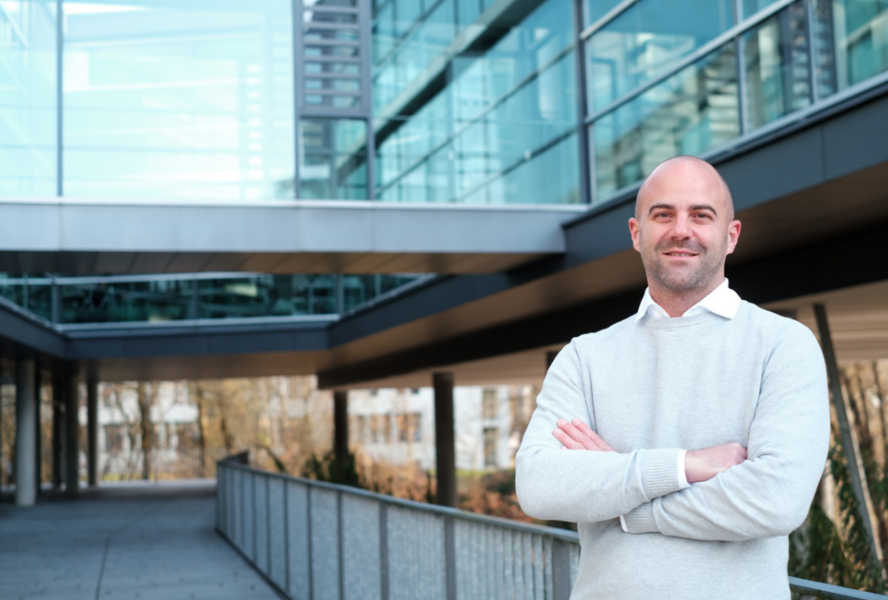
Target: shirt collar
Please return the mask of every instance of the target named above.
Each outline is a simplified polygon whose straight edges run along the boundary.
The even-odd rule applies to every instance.
[[[740,306],[741,300],[738,294],[728,287],[727,277],[721,284],[699,302],[685,312],[682,317],[691,316],[705,310],[729,319],[733,319],[738,311]],[[669,318],[669,314],[653,300],[650,293],[647,287],[635,318],[636,323],[647,314],[654,318]]]

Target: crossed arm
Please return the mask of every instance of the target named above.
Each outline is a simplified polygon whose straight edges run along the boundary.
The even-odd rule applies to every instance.
[[[526,513],[539,518],[591,523],[623,516],[629,533],[654,533],[700,540],[738,541],[784,535],[796,528],[804,518],[823,469],[829,432],[828,404],[822,357],[813,335],[810,340],[791,343],[774,351],[761,386],[761,393],[748,437],[749,453],[739,444],[726,444],[687,452],[685,468],[690,488],[679,491],[677,464],[679,449],[638,449],[618,453],[595,433],[579,374],[580,366],[575,349],[568,347],[558,356],[538,400],[538,406],[516,460],[518,497]],[[579,419],[571,424],[562,418],[577,415]]]

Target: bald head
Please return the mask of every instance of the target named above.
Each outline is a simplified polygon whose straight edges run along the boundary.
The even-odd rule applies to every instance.
[[[685,188],[699,193],[722,205],[728,222],[734,219],[734,208],[731,193],[726,183],[714,167],[704,160],[691,156],[682,155],[668,159],[659,164],[646,178],[637,195],[635,209],[635,217],[640,218],[645,206],[652,204],[656,198],[665,189]]]

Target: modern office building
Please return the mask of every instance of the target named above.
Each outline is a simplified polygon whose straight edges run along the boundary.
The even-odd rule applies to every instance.
[[[435,386],[437,438],[452,440],[452,385],[539,382],[548,356],[575,335],[605,327],[636,310],[645,276],[625,229],[640,182],[660,160],[683,153],[700,156],[715,164],[732,188],[744,235],[727,268],[732,285],[748,300],[793,313],[813,327],[812,301],[826,304],[840,359],[888,355],[888,236],[888,4],[883,0],[527,0],[219,0],[25,0],[0,4],[0,268],[4,301],[0,307],[0,354],[19,387],[20,431],[29,430],[34,381],[57,382],[57,450],[76,451],[77,427],[61,414],[76,379],[107,380],[315,374],[326,389]],[[35,442],[21,434],[22,449]]]

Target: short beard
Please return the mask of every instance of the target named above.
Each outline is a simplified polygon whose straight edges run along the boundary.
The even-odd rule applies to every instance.
[[[681,293],[705,287],[718,273],[721,265],[717,254],[711,254],[702,246],[696,243],[677,244],[669,243],[655,247],[654,254],[645,264],[647,273],[659,286],[672,292]],[[667,269],[662,253],[676,250],[687,250],[698,254],[700,263],[697,269],[682,272],[675,269]]]

